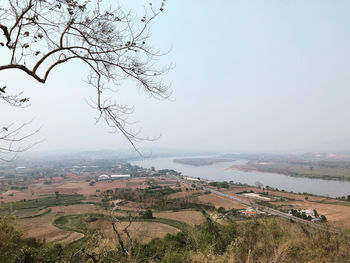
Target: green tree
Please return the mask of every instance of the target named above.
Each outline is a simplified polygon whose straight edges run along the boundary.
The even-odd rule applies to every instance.
[[[218,213],[223,214],[227,213],[226,212],[225,208],[221,206],[221,207],[218,208]]]
[[[146,219],[153,219],[153,215],[152,210],[149,209],[145,211],[142,215],[143,218]]]
[[[4,216],[0,218],[0,262],[5,262],[6,258],[10,258],[10,256],[18,247],[21,243],[21,240],[23,233],[14,227],[13,222],[14,224],[14,218],[12,217]]]

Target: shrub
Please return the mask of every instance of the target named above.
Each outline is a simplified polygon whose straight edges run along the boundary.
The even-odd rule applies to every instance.
[[[217,213],[223,214],[227,213],[226,212],[225,208],[221,206],[222,207],[219,207],[217,211],[219,212]]]
[[[151,219],[155,218],[153,216],[152,210],[149,209],[144,212],[140,212],[140,216],[144,219]]]

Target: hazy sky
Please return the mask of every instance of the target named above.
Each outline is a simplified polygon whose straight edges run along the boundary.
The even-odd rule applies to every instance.
[[[156,142],[143,144],[139,146],[227,152],[248,151],[317,151],[350,150],[350,15],[350,2],[344,0],[286,1],[278,0],[274,1],[196,0],[191,1],[177,0],[167,0],[165,11],[153,24],[151,32],[154,46],[166,51],[171,48],[170,54],[160,59],[159,64],[175,63],[176,67],[167,75],[167,80],[172,83],[173,95],[172,100],[158,101],[150,98],[128,83],[119,87],[119,91],[116,95],[117,101],[135,104],[135,113],[131,119],[138,121],[135,128],[142,127],[144,135],[157,136],[161,131],[162,137]],[[95,126],[95,112],[83,101],[95,92],[84,81],[86,70],[75,64],[66,64],[53,72],[45,85],[37,83],[21,72],[0,72],[0,80],[9,87],[24,91],[31,99],[32,106],[24,110],[15,110],[1,105],[2,122],[34,120],[32,128],[43,126],[37,139],[46,139],[33,152],[58,149],[101,148],[114,149],[130,147],[121,135],[109,134],[104,122]],[[132,8],[138,16],[142,16],[142,6],[149,1],[120,1],[123,6]],[[0,60],[3,64],[4,52],[0,50]]]

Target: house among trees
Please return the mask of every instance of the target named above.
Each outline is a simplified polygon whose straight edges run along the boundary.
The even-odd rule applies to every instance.
[[[316,209],[312,210],[304,209],[299,208],[298,210],[291,209],[287,211],[290,215],[294,216],[307,220],[314,222],[323,221],[327,221],[327,218],[323,215],[319,215]]]

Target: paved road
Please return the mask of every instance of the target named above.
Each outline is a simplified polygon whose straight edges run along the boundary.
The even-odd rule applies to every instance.
[[[292,220],[318,229],[336,233],[340,232],[334,229],[331,229],[328,227],[311,222],[312,221],[305,220],[301,218],[293,216],[287,213],[282,212],[278,210],[274,209],[254,203],[238,197],[234,195],[231,195],[203,186],[193,182],[194,181],[190,181],[177,177],[173,177],[176,179],[184,183],[189,184],[193,184],[197,187],[201,188],[206,191],[210,191],[212,193],[241,203],[252,207],[257,208],[261,211],[265,212],[268,214],[282,217],[288,219],[292,219]]]

